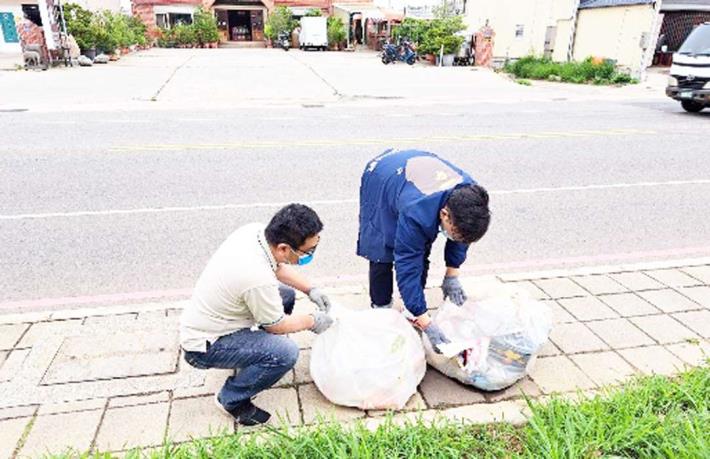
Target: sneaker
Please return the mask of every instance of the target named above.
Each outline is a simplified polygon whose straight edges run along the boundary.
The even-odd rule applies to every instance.
[[[214,400],[216,405],[223,413],[231,418],[241,425],[248,426],[254,426],[266,423],[271,417],[270,413],[255,406],[250,400],[246,400],[236,407],[231,410],[226,409],[219,400],[218,394],[215,394]]]

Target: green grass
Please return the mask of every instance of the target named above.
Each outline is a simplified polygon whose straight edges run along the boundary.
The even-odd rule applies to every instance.
[[[609,390],[595,397],[577,402],[556,398],[545,403],[529,402],[533,415],[527,425],[517,428],[504,424],[480,426],[440,420],[432,424],[419,420],[400,426],[389,420],[372,432],[361,425],[349,427],[328,423],[306,428],[268,428],[257,433],[225,435],[216,438],[199,440],[180,445],[168,445],[157,451],[146,452],[136,451],[126,456],[132,458],[312,458],[590,458],[615,457],[648,458],[710,458],[710,369],[707,365],[671,378],[657,376],[633,381],[621,389]],[[89,457],[110,458],[109,454],[97,454]]]
[[[505,65],[504,70],[519,79],[535,79],[555,81],[561,81],[580,84],[590,84],[605,85],[638,83],[630,75],[617,71],[613,63],[606,61],[599,63],[593,62],[592,58],[588,58],[581,62],[555,62],[547,58],[532,56],[527,56]]]

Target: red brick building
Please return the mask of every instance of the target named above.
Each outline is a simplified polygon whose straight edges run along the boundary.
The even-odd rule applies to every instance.
[[[270,11],[279,6],[286,6],[292,9],[295,17],[303,16],[310,8],[319,8],[327,15],[332,13],[334,0],[132,0],[133,12],[138,15],[148,27],[152,36],[157,37],[159,28],[168,28],[180,23],[190,23],[195,10],[200,6],[209,11],[213,11],[216,17],[221,36],[221,42],[232,42],[251,43],[261,46],[264,42],[264,24]],[[371,3],[371,0],[364,0],[363,3]]]

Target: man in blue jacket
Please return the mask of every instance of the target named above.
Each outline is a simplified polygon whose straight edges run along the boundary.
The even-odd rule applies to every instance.
[[[447,161],[431,153],[415,150],[400,151],[388,150],[368,163],[361,178],[359,232],[357,254],[369,260],[369,284],[372,307],[391,307],[393,291],[393,268],[396,272],[397,284],[405,306],[415,318],[414,324],[426,333],[435,348],[448,341],[439,328],[431,322],[423,292],[427,277],[431,247],[439,232],[447,238],[445,249],[446,274],[442,286],[444,296],[460,307],[467,299],[458,277],[458,269],[465,260],[469,245],[481,239],[488,229],[490,218],[487,192],[466,173]]]

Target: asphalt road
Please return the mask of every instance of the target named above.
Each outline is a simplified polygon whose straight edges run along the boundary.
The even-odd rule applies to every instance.
[[[186,296],[211,253],[237,226],[254,221],[265,221],[286,202],[310,202],[326,225],[315,260],[305,271],[323,285],[363,282],[367,264],[354,255],[357,230],[357,197],[360,174],[367,160],[388,148],[418,148],[433,151],[461,166],[492,192],[493,221],[488,235],[472,248],[465,269],[471,273],[494,273],[573,266],[710,255],[710,162],[707,158],[710,114],[686,115],[673,101],[559,102],[407,105],[297,107],[214,110],[209,109],[0,113],[0,311],[29,310]],[[440,241],[433,255],[432,283],[444,273]]]

